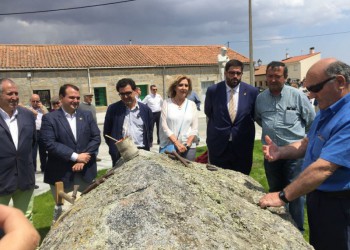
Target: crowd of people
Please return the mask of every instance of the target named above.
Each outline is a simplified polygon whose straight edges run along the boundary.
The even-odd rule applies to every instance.
[[[350,249],[350,159],[349,155],[350,123],[350,85],[350,66],[333,58],[317,61],[309,70],[303,83],[308,95],[288,85],[288,69],[283,62],[274,61],[268,64],[266,70],[267,89],[259,94],[258,89],[242,81],[245,66],[240,60],[229,60],[224,67],[224,80],[207,88],[204,110],[207,119],[207,134],[208,162],[225,169],[233,170],[249,175],[252,167],[255,132],[255,122],[262,127],[262,137],[265,171],[270,191],[259,200],[260,207],[285,206],[300,232],[304,232],[304,212],[305,194],[310,231],[310,243],[317,249]],[[31,96],[29,106],[19,105],[18,86],[10,79],[0,79],[0,133],[2,140],[0,147],[1,166],[0,171],[0,204],[8,205],[12,198],[14,208],[18,208],[31,221],[35,180],[37,151],[39,150],[40,168],[44,175],[44,182],[50,185],[53,197],[56,195],[54,186],[57,181],[62,181],[66,192],[72,191],[74,185],[79,185],[79,191],[83,190],[95,179],[97,172],[97,156],[101,140],[101,133],[97,124],[96,109],[92,103],[93,93],[80,93],[79,88],[71,83],[60,86],[59,97],[51,99],[52,109],[49,113],[36,93]],[[155,125],[159,152],[176,151],[189,161],[194,161],[198,142],[198,113],[200,109],[200,101],[193,89],[192,79],[181,74],[168,84],[167,99],[158,94],[156,85],[150,85],[150,92],[142,101],[141,90],[131,78],[122,78],[116,84],[116,91],[121,99],[107,108],[102,132],[109,149],[113,168],[121,157],[114,141],[129,137],[139,149],[148,150],[155,146],[153,132]],[[10,232],[0,217],[0,224],[5,231],[5,235],[0,244],[10,237]],[[316,114],[308,98],[315,98],[321,111]]]

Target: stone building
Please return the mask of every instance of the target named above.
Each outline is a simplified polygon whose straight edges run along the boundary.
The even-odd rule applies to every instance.
[[[168,86],[175,77],[180,74],[188,75],[192,79],[195,91],[203,100],[207,87],[218,82],[220,78],[217,57],[220,52],[221,45],[193,46],[125,45],[0,45],[0,78],[12,78],[19,85],[20,101],[26,105],[32,93],[38,93],[46,106],[50,108],[50,98],[58,95],[59,87],[67,82],[77,85],[82,92],[89,91],[95,95],[94,100],[98,110],[105,110],[108,105],[120,99],[116,93],[115,85],[118,80],[126,77],[134,79],[136,83],[142,90],[142,97],[149,93],[149,85],[154,84],[158,87],[159,94],[165,97]],[[227,52],[230,59],[238,59],[245,63],[243,81],[249,82],[249,59],[229,48]]]

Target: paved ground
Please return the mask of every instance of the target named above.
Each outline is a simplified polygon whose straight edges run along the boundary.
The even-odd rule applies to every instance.
[[[102,141],[99,149],[99,153],[98,157],[102,160],[97,163],[98,170],[112,167],[111,159],[108,153],[108,148],[102,137]],[[200,112],[199,119],[199,130],[200,142],[199,146],[204,146],[206,139],[206,118],[203,112]],[[35,196],[45,192],[49,190],[49,185],[44,183],[43,182],[43,173],[36,173],[36,183],[40,188],[35,190]],[[102,135],[103,125],[105,114],[105,112],[98,112],[97,115],[98,124],[101,131],[101,137]],[[261,139],[261,128],[256,124],[256,140]],[[158,144],[152,147],[151,151],[158,152],[159,149]],[[154,133],[154,138],[156,138],[156,133]],[[39,157],[36,161],[40,162]]]

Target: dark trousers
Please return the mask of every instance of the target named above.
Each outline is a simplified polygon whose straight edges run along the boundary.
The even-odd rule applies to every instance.
[[[298,159],[294,160],[278,160],[273,162],[269,162],[266,160],[264,160],[264,166],[267,179],[269,186],[269,192],[277,192],[282,190],[294,180],[299,175],[301,171],[302,159]],[[305,197],[301,196],[293,201],[286,205],[286,209],[288,210],[297,226],[300,231],[304,233],[304,226],[303,228],[304,220],[304,209]]]
[[[317,250],[331,250],[335,249],[340,250],[346,250],[350,249],[350,195],[349,193],[343,197],[340,195],[335,195],[332,193],[323,192],[315,190],[307,195],[307,209],[310,232],[309,233],[310,244]]]
[[[36,162],[37,156],[37,152],[39,148],[39,154],[40,162],[41,166],[40,167],[42,172],[46,171],[45,170],[47,159],[47,153],[44,147],[40,142],[40,130],[37,130],[37,140],[33,148],[32,154],[33,158],[34,170],[37,171],[37,160]]]
[[[229,169],[240,172],[244,174],[249,175],[251,170],[253,154],[252,155],[253,147],[251,150],[247,150],[245,153],[237,152],[237,148],[234,146],[232,142],[229,142],[225,150],[222,155],[218,156],[212,154],[210,150],[208,150],[209,154],[209,159],[210,163],[215,165],[221,168],[228,169]]]
[[[152,133],[154,129],[154,125],[156,124],[157,134],[157,144],[159,144],[160,143],[159,138],[159,125],[161,113],[160,111],[158,112],[153,112],[152,115],[153,113],[152,126]],[[150,142],[153,143],[153,142],[154,141]]]

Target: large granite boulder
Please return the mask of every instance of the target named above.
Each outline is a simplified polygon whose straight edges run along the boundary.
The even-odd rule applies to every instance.
[[[40,249],[168,249],[298,249],[312,249],[292,223],[283,208],[273,210],[260,208],[257,204],[264,191],[260,184],[251,178],[236,172],[227,170],[209,171],[204,164],[193,163],[190,168],[186,167],[179,162],[168,158],[167,156],[141,150],[139,155],[115,170],[115,174],[95,189],[81,197],[53,226],[44,240]]]

